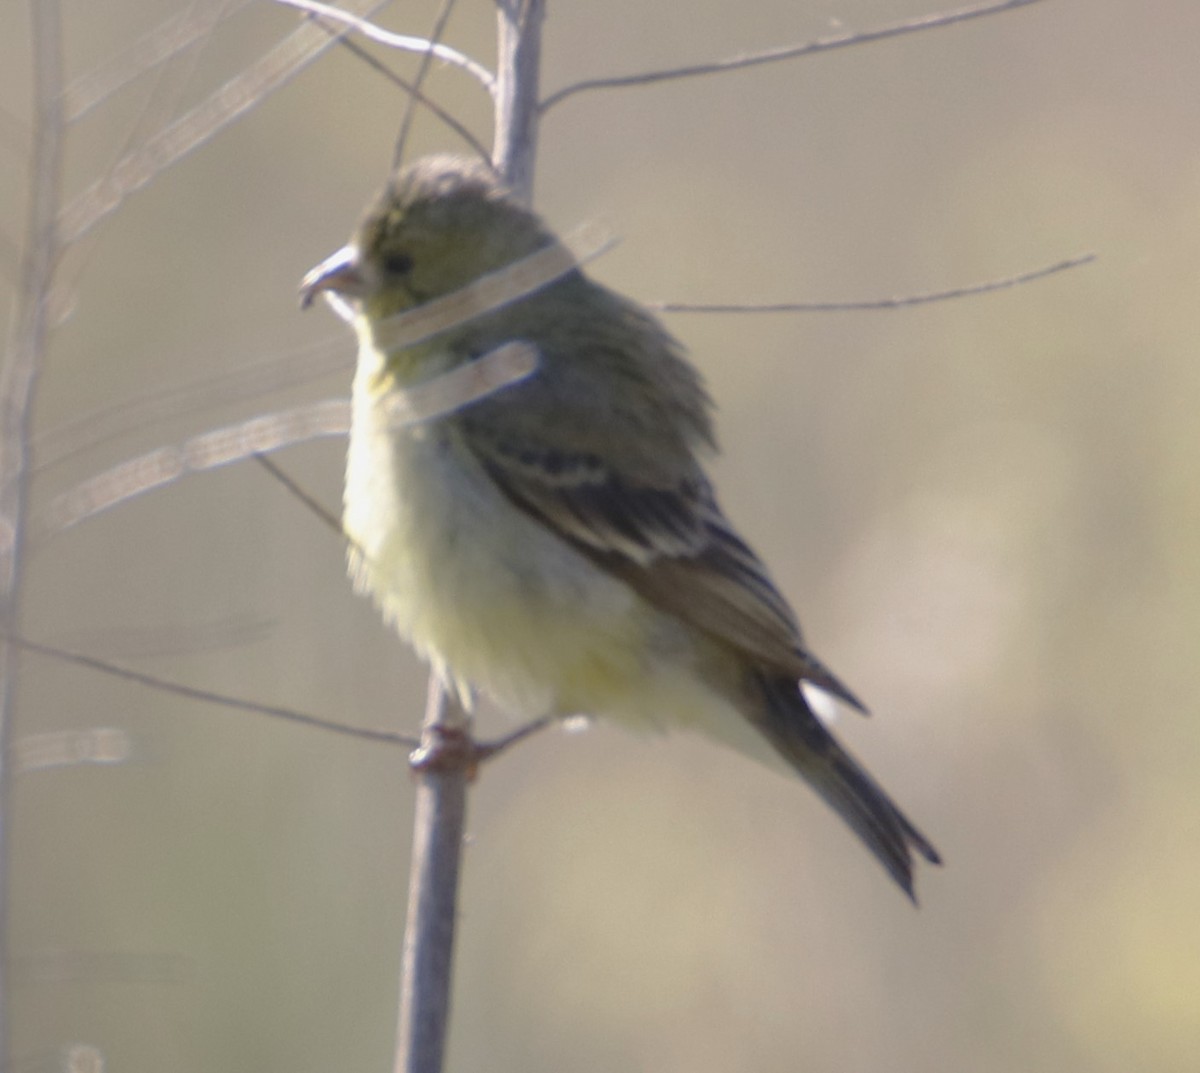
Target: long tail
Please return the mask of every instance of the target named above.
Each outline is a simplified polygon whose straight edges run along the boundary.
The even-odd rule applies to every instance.
[[[863,840],[897,883],[915,903],[913,880],[913,850],[930,863],[941,864],[941,857],[926,837],[913,825],[874,780],[834,738],[814,714],[794,680],[762,675],[754,683],[765,702],[760,709],[764,721],[760,726],[775,748]]]

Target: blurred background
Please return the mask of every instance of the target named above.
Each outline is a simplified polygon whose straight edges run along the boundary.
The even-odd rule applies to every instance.
[[[795,603],[814,647],[876,713],[842,716],[839,731],[944,853],[946,867],[921,870],[916,911],[808,790],[699,739],[640,740],[607,727],[541,735],[487,769],[472,791],[449,1068],[500,1071],[1056,1071],[1185,1073],[1200,1067],[1200,668],[1200,431],[1200,111],[1200,7],[1190,1],[1051,0],[992,19],[739,73],[570,98],[542,126],[536,202],[560,230],[600,219],[622,238],[593,274],[643,302],[860,300],[970,285],[1095,251],[1096,264],[1004,292],[898,311],[799,315],[670,315],[719,402],[724,455],[713,469],[726,506]],[[390,1067],[413,794],[402,751],[184,699],[27,653],[19,679],[9,942],[15,1070],[50,1069],[100,1056],[111,1070],[376,1070]],[[259,413],[347,392],[353,340],[326,310],[296,311],[298,278],[342,241],[388,169],[403,99],[396,87],[338,48],[126,202],[69,262],[69,313],[53,334],[38,393],[35,507],[120,460]],[[345,582],[341,542],[255,464],[183,479],[39,544],[29,565],[22,630],[31,637],[190,685],[364,725],[413,730],[424,702],[425,671]],[[659,4],[548,4],[543,85],[687,64],[937,11],[918,0]],[[213,31],[184,79],[144,76],[79,119],[67,136],[65,199],[78,195],[150,129],[207,97],[297,25],[294,11],[254,1]],[[6,4],[0,40],[0,223],[14,243],[24,230],[31,95],[27,12]],[[151,0],[62,4],[68,76],[122,63],[128,46],[177,10]],[[279,464],[330,509],[339,504],[343,444],[329,440],[281,452]],[[434,68],[428,92],[489,141],[486,97],[458,70]],[[460,0],[446,39],[491,64],[495,22],[486,0]],[[284,387],[227,396],[231,375],[282,360]],[[427,33],[435,6],[414,0],[379,14],[392,29]],[[453,133],[421,116],[410,153],[461,148]],[[513,724],[484,708],[479,731],[492,737]]]

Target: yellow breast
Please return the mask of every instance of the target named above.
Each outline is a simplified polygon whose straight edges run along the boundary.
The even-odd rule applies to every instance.
[[[501,703],[530,715],[595,706],[603,695],[637,677],[644,657],[644,629],[653,614],[624,583],[604,573],[536,521],[514,507],[481,469],[449,420],[403,429],[389,429],[377,355],[367,354],[356,373],[345,492],[344,526],[351,541],[351,572],[358,587],[372,594],[389,620],[438,669],[493,694]]]

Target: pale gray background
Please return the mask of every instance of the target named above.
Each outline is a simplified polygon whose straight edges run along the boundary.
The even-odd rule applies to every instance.
[[[1098,264],[1019,290],[903,312],[797,316],[671,316],[721,404],[723,501],[796,603],[816,648],[875,710],[872,721],[844,716],[842,732],[944,852],[947,868],[921,871],[916,912],[808,791],[700,740],[641,741],[603,726],[581,736],[544,735],[487,771],[472,794],[450,1068],[495,1071],[721,1071],[1191,1073],[1200,1061],[1200,801],[1197,785],[1200,251],[1200,8],[1190,0],[1050,0],[995,20],[755,71],[573,99],[543,129],[537,203],[559,228],[600,218],[623,238],[596,276],[643,300],[848,300],[970,284],[1094,249]],[[413,790],[399,752],[157,694],[86,671],[26,657],[17,736],[114,725],[133,737],[127,765],[26,772],[16,784],[12,937],[17,1055],[35,1062],[76,1041],[101,1047],[111,1070],[372,1071],[389,1067]],[[391,159],[400,95],[345,52],[335,53],[134,198],[96,233],[68,321],[54,334],[37,412],[37,429],[333,339],[349,361],[353,342],[323,309],[300,316],[294,294],[301,273],[343,241]],[[184,481],[95,520],[43,547],[30,568],[26,632],[195,685],[371,725],[416,726],[425,673],[344,582],[341,544],[256,467],[248,465]],[[919,0],[660,4],[550,3],[543,85],[718,57],[935,10]],[[346,391],[349,368],[283,393],[205,408],[136,429],[38,477],[37,503],[119,459],[258,412]],[[173,10],[150,0],[65,5],[69,70],[86,71]],[[184,103],[197,101],[294,25],[293,13],[261,3],[228,22],[202,55]],[[68,194],[117,156],[154,83],[145,78],[84,121],[69,137]],[[23,6],[7,3],[0,45],[0,94],[13,115],[28,115],[28,43]],[[279,460],[327,505],[339,502],[342,446],[328,442],[286,452]],[[9,234],[19,235],[25,196],[21,130],[7,119],[0,205]],[[490,61],[494,26],[487,2],[461,0],[448,39]],[[484,94],[445,68],[428,85],[487,138]],[[384,13],[389,26],[424,33],[432,6],[411,2]],[[453,136],[423,119],[412,151],[458,148]]]

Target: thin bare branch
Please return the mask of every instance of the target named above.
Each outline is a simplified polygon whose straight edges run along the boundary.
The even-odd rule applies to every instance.
[[[191,47],[177,54],[172,63],[160,65],[155,74],[152,84],[143,96],[140,112],[119,146],[114,146],[111,163],[100,174],[110,174],[120,160],[125,159],[170,124],[204,51],[199,46],[206,41],[206,35],[198,35],[193,38]],[[218,20],[210,17],[208,31],[215,29]]]
[[[435,101],[426,95],[412,82],[397,74],[356,42],[346,37],[340,37],[339,44],[411,96],[429,110],[466,143],[480,160],[490,166],[490,155],[484,145],[467,127]]]
[[[370,558],[357,542],[346,533],[339,518],[305,490],[273,460],[265,454],[254,454],[253,459],[292,496],[359,554],[365,563]]]
[[[140,147],[122,158],[108,175],[96,181],[64,208],[59,218],[59,231],[63,245],[77,242],[99,222],[120,207],[124,200],[188,153],[192,151],[293,78],[336,40],[311,23],[303,24],[275,47],[199,104],[166,127]],[[355,0],[355,5],[369,11],[381,6],[381,0]]]
[[[496,100],[495,141],[495,162],[498,171],[517,196],[527,204],[532,204],[534,167],[537,145],[539,104],[541,33],[545,10],[544,0],[497,0],[499,73]]]
[[[231,372],[150,393],[138,400],[91,412],[36,437],[36,472],[147,424],[222,404],[250,401],[332,372],[348,363],[347,351],[338,336],[316,342],[303,352],[251,363]],[[588,225],[571,232],[563,242],[575,260],[560,260],[556,254],[535,255],[538,259],[523,268],[524,261],[486,281],[490,290],[481,293],[474,285],[464,289],[461,296],[450,296],[435,316],[426,311],[408,321],[399,317],[396,328],[419,321],[420,327],[411,337],[404,333],[405,345],[413,345],[469,317],[494,310],[548,284],[573,267],[587,263],[610,249],[615,241],[600,225]],[[355,310],[347,303],[338,303],[333,295],[325,294],[335,312],[347,323],[353,323]]]
[[[6,613],[16,613],[10,602],[19,586],[19,564],[28,491],[30,418],[47,337],[46,298],[51,289],[59,248],[55,222],[60,186],[63,126],[59,97],[61,39],[57,1],[31,4],[33,14],[37,117],[30,187],[30,208],[26,229],[18,308],[4,368],[0,374],[0,519],[15,532],[14,540],[0,548],[0,605]]]
[[[7,538],[0,548],[0,633],[11,635],[19,630],[29,499],[29,444],[33,409],[49,331],[47,306],[59,253],[59,239],[55,223],[60,197],[63,151],[61,14],[57,0],[30,0],[30,11],[34,117],[29,200],[20,284],[12,334],[0,382],[0,534]],[[16,648],[0,637],[0,1056],[11,1055],[8,963],[9,909],[9,841],[11,822],[10,766],[15,680],[19,662]]]
[[[418,781],[409,896],[400,985],[400,1000],[394,1073],[442,1073],[449,1023],[452,966],[460,865],[466,814],[467,785],[481,757],[471,737],[470,719],[435,672],[431,673],[421,749],[411,761]],[[518,196],[528,201],[532,191],[543,0],[498,0],[499,31],[494,160],[498,171]],[[573,268],[579,259],[560,247],[552,247],[521,263],[533,290]],[[492,282],[485,277],[475,299],[481,307],[453,312],[456,320],[481,314],[489,302],[495,305],[512,301],[513,267],[506,272],[502,290],[487,298]],[[376,339],[376,345],[396,346],[392,340]],[[440,310],[433,315],[444,320],[448,311]]]
[[[252,456],[254,461],[259,465],[315,516],[340,537],[345,538],[345,533],[339,518],[299,485],[299,484],[266,454],[257,453]]]
[[[512,747],[561,721],[558,716],[545,716],[525,723],[508,734],[492,741],[478,743],[477,750],[480,763],[493,760]]]
[[[952,11],[934,14],[891,24],[872,30],[841,34],[798,45],[780,47],[706,63],[624,76],[585,80],[566,86],[547,97],[540,105],[543,114],[570,97],[583,92],[646,85],[665,81],[733,71],[763,64],[782,61],[943,27],[1032,5],[1042,0],[1001,0]]]
[[[73,80],[64,92],[63,110],[67,123],[76,120],[146,73],[192,47],[207,37],[218,25],[248,5],[252,0],[207,0],[206,4],[190,4],[186,9],[162,22],[96,68]]]
[[[366,19],[337,7],[312,0],[274,0],[279,4],[299,9],[314,15],[336,21],[356,30],[368,38],[384,45],[398,50],[432,55],[468,73],[491,94],[494,90],[495,76],[479,63],[449,46],[430,39],[387,31]]]
[[[316,342],[300,351],[247,364],[232,371],[149,392],[134,400],[91,411],[34,437],[35,473],[40,474],[57,464],[85,452],[90,453],[105,443],[158,422],[175,419],[214,407],[255,401],[286,388],[292,388],[335,372],[350,364],[353,357],[341,334]]]
[[[649,307],[661,312],[682,313],[797,313],[891,310],[986,294],[1022,285],[1091,263],[1096,259],[1096,254],[1088,253],[1069,258],[1051,265],[1003,278],[940,291],[914,295],[856,301],[824,302],[731,304],[701,304],[670,302],[651,303]]]
[[[428,48],[422,55],[415,81],[415,88],[419,90],[423,88],[432,60],[438,49],[442,47],[441,40],[454,6],[454,0],[442,0],[442,4],[434,23],[428,42]],[[393,172],[399,168],[404,158],[404,152],[412,125],[416,108],[416,97],[410,94],[406,102],[393,152],[392,165]],[[290,0],[280,0],[280,2],[290,2]]]
[[[252,455],[321,438],[346,435],[351,420],[348,400],[330,399],[207,432],[177,445],[163,447],[120,464],[55,497],[37,517],[34,536],[40,541],[143,493],[172,484],[186,475],[204,472],[247,459]],[[0,534],[0,550],[4,543]]]
[[[411,736],[374,728],[353,726],[284,707],[267,705],[185,685],[141,672],[81,653],[38,642],[9,633],[4,640],[20,649],[103,673],[108,676],[136,683],[145,687],[188,699],[253,713],[364,740],[413,748],[419,746],[419,741]]]
[[[134,746],[132,736],[122,728],[107,726],[94,726],[25,734],[14,740],[12,760],[15,776],[57,768],[90,765],[109,766],[124,763],[130,759]]]
[[[470,735],[470,720],[457,701],[443,687],[436,674],[431,674],[420,748],[411,760],[417,782],[407,919],[402,957],[400,998],[394,1073],[438,1073],[442,1070],[449,1016],[458,881],[466,819],[467,783],[476,761]]]
[[[347,400],[331,399],[259,417],[196,436],[179,445],[160,448],[114,467],[57,496],[37,518],[36,535],[41,540],[136,496],[175,482],[186,474],[202,472],[313,439],[344,435],[349,431],[350,415]],[[484,315],[532,293],[612,247],[612,238],[598,225],[585,225],[570,234],[561,245],[547,247],[452,294],[386,321],[376,329],[376,344],[392,347],[411,347],[474,317]],[[395,427],[437,419],[534,374],[539,359],[535,349],[516,339],[471,362],[391,396],[391,416]],[[353,320],[353,309],[329,292],[324,295],[343,319]],[[0,530],[0,554],[4,554],[15,535],[9,526]]]
[[[117,465],[55,497],[37,517],[33,536],[39,541],[144,493],[175,483],[183,477],[240,462],[251,457],[317,439],[347,435],[351,420],[349,400],[327,399],[207,432],[175,445],[162,447]],[[537,370],[538,356],[534,347],[515,341],[405,391],[394,390],[389,399],[390,420],[395,428],[436,420],[530,376]],[[4,549],[4,534],[0,533],[0,554]]]

